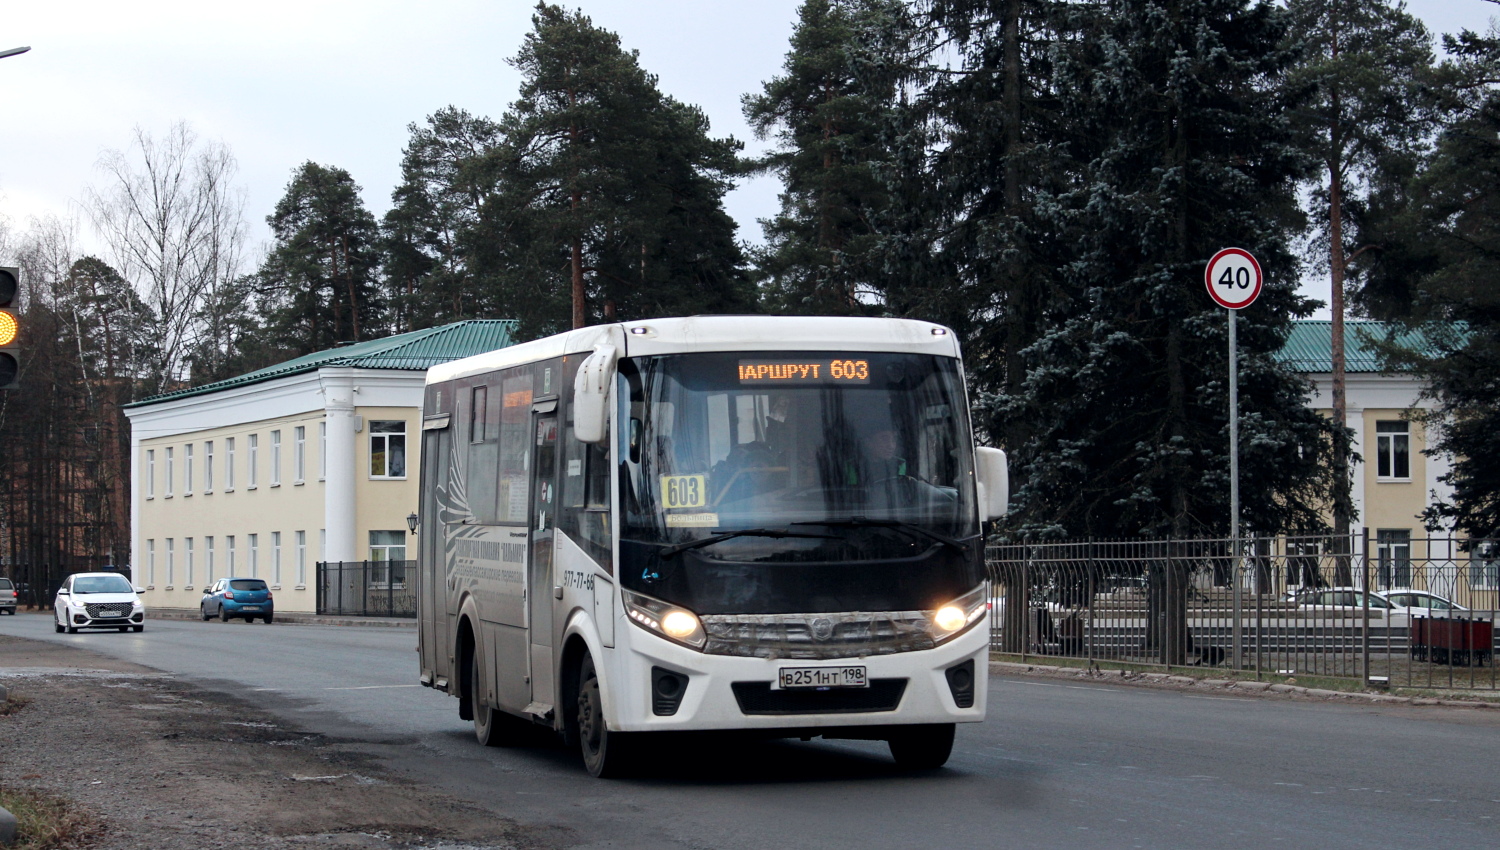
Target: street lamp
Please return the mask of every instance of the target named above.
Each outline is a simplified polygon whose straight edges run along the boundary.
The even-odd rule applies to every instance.
[[[413,512],[406,517],[406,521],[411,534],[416,535],[420,519],[418,514]]]
[[[26,46],[2,50],[0,50],[0,58],[5,58],[10,56],[19,55],[28,52],[31,48],[27,46]]]

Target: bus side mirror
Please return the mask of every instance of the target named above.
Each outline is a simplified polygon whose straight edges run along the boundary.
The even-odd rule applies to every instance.
[[[578,441],[587,444],[599,444],[606,440],[608,416],[607,401],[615,370],[617,351],[613,345],[601,344],[580,366],[575,379],[573,405],[574,435]]]
[[[1007,457],[1002,450],[988,447],[977,447],[976,452],[976,469],[981,520],[992,520],[1005,516],[1008,512],[1009,489]]]

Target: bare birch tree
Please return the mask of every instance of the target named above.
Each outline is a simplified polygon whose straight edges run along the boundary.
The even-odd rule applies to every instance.
[[[131,149],[105,152],[99,166],[106,176],[105,184],[87,191],[87,209],[108,250],[113,267],[134,284],[156,317],[154,382],[158,393],[186,378],[190,353],[216,347],[214,335],[225,331],[218,313],[242,266],[246,230],[244,216],[245,192],[232,184],[238,168],[232,152],[220,142],[201,142],[186,123],[177,123],[160,139],[137,127]]]

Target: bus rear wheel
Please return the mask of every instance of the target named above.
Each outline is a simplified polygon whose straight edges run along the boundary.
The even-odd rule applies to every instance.
[[[591,775],[601,778],[612,778],[626,775],[632,760],[633,736],[610,730],[604,716],[601,693],[595,667],[590,656],[584,655],[579,668],[576,709],[573,720],[584,763]]]
[[[942,767],[950,757],[955,737],[955,723],[906,726],[893,729],[888,744],[893,758],[901,768],[916,770],[928,770]]]

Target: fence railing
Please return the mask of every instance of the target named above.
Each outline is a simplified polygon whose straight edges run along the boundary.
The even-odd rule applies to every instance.
[[[417,615],[416,592],[416,560],[319,562],[317,566],[316,603],[317,613],[332,615],[410,618]]]
[[[1228,540],[1077,541],[991,545],[986,553],[993,586],[992,649],[1023,656],[1056,655],[1148,665],[1221,667],[1254,674],[1311,675],[1386,681],[1397,687],[1500,689],[1494,665],[1495,626],[1500,608],[1500,546],[1497,541],[1442,537],[1412,539],[1404,533],[1362,532],[1348,536],[1262,537]]]

